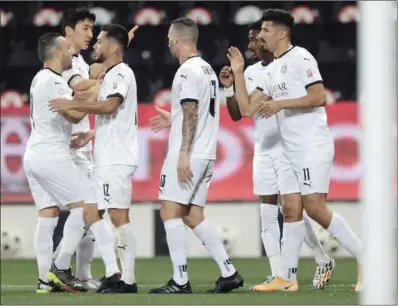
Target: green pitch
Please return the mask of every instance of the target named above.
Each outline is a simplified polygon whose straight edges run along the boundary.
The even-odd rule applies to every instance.
[[[338,260],[335,272],[330,283],[324,290],[317,292],[312,291],[311,286],[315,268],[314,259],[300,260],[299,271],[299,278],[300,292],[292,293],[277,292],[273,293],[265,293],[251,292],[249,287],[263,281],[270,271],[266,258],[256,259],[234,259],[233,263],[245,279],[245,286],[229,294],[219,295],[204,294],[205,290],[211,287],[219,275],[219,269],[211,259],[189,259],[188,264],[188,270],[194,294],[190,295],[151,295],[147,294],[149,288],[162,284],[168,280],[172,274],[169,258],[156,258],[145,260],[138,260],[136,264],[136,276],[138,281],[139,293],[134,295],[107,295],[91,293],[84,293],[74,294],[70,293],[50,294],[36,294],[35,289],[37,282],[37,273],[36,262],[32,260],[1,260],[1,304],[71,305],[81,304],[90,305],[154,305],[158,304],[189,305],[199,304],[251,305],[268,304],[272,305],[283,304],[315,305],[324,304],[330,305],[335,304],[357,304],[358,297],[353,288],[356,281],[356,264],[354,260]],[[104,272],[103,263],[97,260],[93,265],[93,276],[100,277]]]

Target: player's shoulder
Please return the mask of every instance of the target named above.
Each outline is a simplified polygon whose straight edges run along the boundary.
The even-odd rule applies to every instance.
[[[56,85],[64,85],[68,86],[65,80],[62,76],[62,75],[48,68],[44,68],[37,73],[35,77],[36,84],[39,84],[43,86],[47,86],[50,88],[55,86]]]
[[[315,57],[306,49],[302,47],[298,46],[295,46],[292,51],[292,55],[295,59],[299,59],[311,61],[311,62],[316,61]]]
[[[106,75],[108,75],[112,77],[113,78],[119,77],[123,79],[129,79],[134,78],[134,73],[132,69],[126,63],[122,62],[119,63],[111,67],[106,71]]]
[[[193,56],[182,63],[177,71],[177,74],[184,74],[188,73],[189,75],[193,75],[198,77],[202,75],[215,73],[214,72],[211,66],[211,65],[199,56]]]

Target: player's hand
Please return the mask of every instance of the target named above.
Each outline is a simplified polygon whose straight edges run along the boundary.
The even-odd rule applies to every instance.
[[[243,73],[244,67],[244,59],[241,53],[238,48],[234,47],[230,47],[228,50],[228,52],[227,56],[230,62],[232,70],[234,74],[241,73]]]
[[[180,152],[178,160],[177,171],[180,182],[186,184],[191,182],[193,175],[190,166],[190,158],[188,153],[184,152]]]
[[[128,32],[129,41],[128,42],[128,46],[129,46],[131,42],[134,38],[135,37],[135,33],[138,29],[139,27],[140,26],[136,25]]]
[[[227,66],[224,66],[221,70],[219,76],[220,83],[226,88],[227,88],[231,87],[234,82],[234,75],[231,67]]]
[[[49,103],[49,107],[52,112],[62,112],[67,111],[73,109],[74,105],[73,101],[63,98],[54,98],[56,99],[52,99]]]
[[[81,132],[73,133],[70,145],[70,149],[75,150],[79,149],[83,147],[93,138],[93,136],[90,131],[88,132]]]
[[[84,101],[89,102],[97,101],[98,99],[100,89],[102,81],[101,83],[100,79],[96,84],[87,90],[83,91],[74,91],[74,95],[75,99]]]
[[[157,115],[152,117],[149,119],[149,123],[151,127],[151,131],[158,132],[162,130],[171,126],[171,114],[168,112],[156,106],[156,110],[158,113]]]
[[[281,110],[280,103],[277,102],[279,101],[270,100],[265,101],[261,102],[261,105],[257,112],[258,112],[258,115],[263,118],[268,118],[275,114],[276,114]]]

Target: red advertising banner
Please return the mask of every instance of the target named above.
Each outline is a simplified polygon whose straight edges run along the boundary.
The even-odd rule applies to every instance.
[[[258,199],[253,195],[252,176],[252,166],[254,135],[254,129],[252,120],[247,118],[236,123],[230,119],[226,108],[222,105],[218,146],[218,155],[208,198],[209,202],[222,201],[253,201]],[[335,159],[329,196],[329,200],[357,200],[359,180],[361,172],[358,150],[360,131],[357,118],[357,104],[349,101],[327,106],[328,118],[335,140]],[[33,203],[22,165],[23,156],[30,131],[29,118],[29,108],[2,108],[1,113],[1,204],[18,203]],[[149,118],[155,114],[154,106],[142,104],[139,107],[139,137],[140,163],[133,179],[133,201],[156,201],[158,196],[159,179],[161,167],[167,151],[168,135],[168,130],[157,133],[151,131],[148,122]]]

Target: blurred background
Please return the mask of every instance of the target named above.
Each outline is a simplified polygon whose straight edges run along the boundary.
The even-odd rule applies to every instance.
[[[332,209],[343,215],[358,234],[361,230],[358,205],[358,187],[362,169],[358,151],[359,130],[357,109],[356,48],[356,31],[359,14],[356,1],[338,2],[331,1],[309,2],[304,1],[270,2],[240,1],[222,2],[208,1],[178,2],[158,1],[120,2],[116,1],[64,2],[1,2],[0,55],[1,77],[1,225],[3,238],[2,242],[2,256],[9,249],[9,256],[24,257],[33,257],[33,237],[36,220],[36,213],[21,162],[30,130],[29,123],[29,89],[31,80],[40,67],[36,52],[37,39],[41,34],[51,31],[61,32],[59,23],[62,16],[62,11],[70,7],[88,6],[97,16],[95,35],[99,33],[100,26],[111,22],[123,25],[129,29],[136,24],[141,26],[125,55],[125,60],[134,70],[138,85],[140,141],[140,165],[133,180],[133,194],[132,215],[133,225],[142,234],[137,237],[137,256],[144,257],[167,254],[162,224],[160,220],[157,201],[159,174],[167,147],[167,131],[155,134],[148,128],[148,119],[155,113],[153,104],[163,105],[166,109],[170,101],[170,89],[173,77],[178,65],[170,56],[167,44],[167,32],[170,21],[184,15],[191,16],[200,27],[199,48],[201,54],[213,67],[217,74],[223,66],[228,64],[226,53],[229,46],[235,45],[245,54],[247,65],[256,62],[246,50],[248,42],[248,24],[259,19],[264,8],[284,8],[292,11],[297,23],[293,36],[293,43],[308,49],[317,59],[327,89],[328,119],[336,141],[336,152],[329,198]],[[248,119],[235,123],[230,120],[224,106],[221,110],[221,126],[216,167],[209,195],[208,216],[219,228],[232,256],[245,257],[257,257],[263,254],[260,236],[259,209],[258,201],[252,192],[252,164],[254,133],[252,120]],[[331,238],[319,232],[325,244],[335,256],[347,256]],[[190,239],[189,255],[195,257],[208,256],[200,242]],[[82,54],[87,62],[91,63],[89,50]],[[309,250],[303,247],[303,256],[311,255]],[[60,221],[60,229],[66,215],[66,211]],[[6,247],[4,241],[10,241]]]

